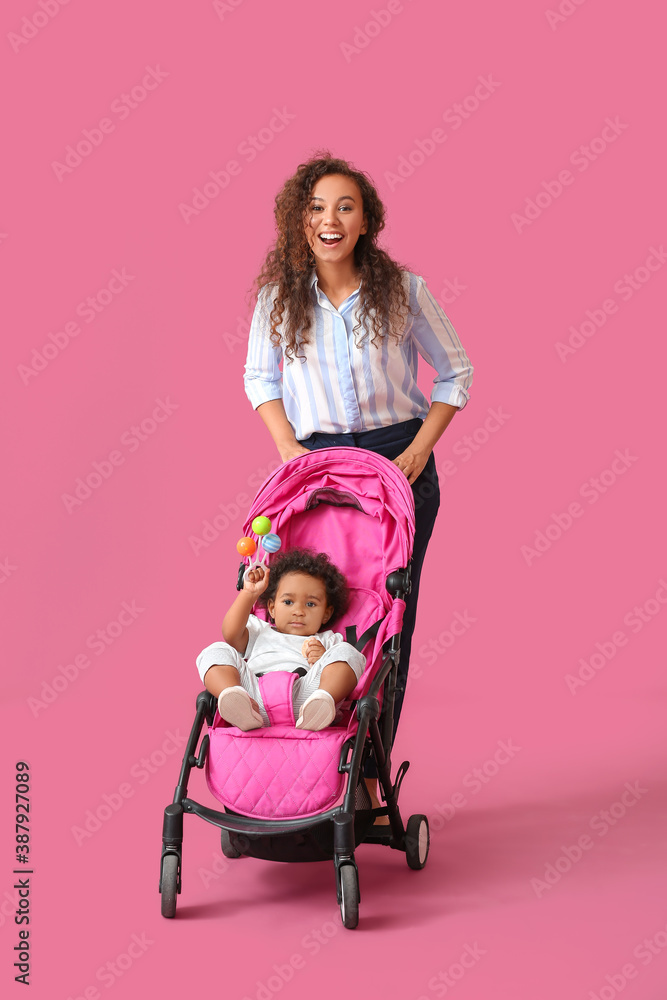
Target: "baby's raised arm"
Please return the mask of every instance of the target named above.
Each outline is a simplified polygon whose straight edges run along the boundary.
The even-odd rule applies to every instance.
[[[269,569],[260,566],[248,572],[245,577],[243,588],[239,593],[223,619],[222,632],[224,640],[241,654],[245,652],[248,642],[247,620],[257,599],[266,589],[268,585]]]

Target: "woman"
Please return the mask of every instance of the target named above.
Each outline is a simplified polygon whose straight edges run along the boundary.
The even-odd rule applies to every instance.
[[[422,563],[439,506],[439,487],[432,449],[458,410],[467,404],[473,369],[451,324],[421,278],[402,268],[376,242],[385,224],[385,209],[369,177],[324,151],[298,167],[277,196],[275,214],[278,236],[256,281],[258,298],[251,325],[245,376],[246,393],[266,425],[284,462],[311,449],[335,446],[363,447],[388,457],[406,476],[415,496],[416,530],[412,564],[412,589],[406,603],[394,714],[395,733],[404,695]],[[437,371],[430,405],[416,383],[418,354]],[[373,781],[368,785],[376,805]]]

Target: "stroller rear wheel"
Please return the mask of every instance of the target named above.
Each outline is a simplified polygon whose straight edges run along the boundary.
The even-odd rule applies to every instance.
[[[423,869],[426,863],[429,851],[430,841],[428,818],[422,814],[414,814],[409,818],[406,829],[405,840],[406,859],[409,867],[415,870]]]
[[[340,909],[342,924],[349,929],[357,928],[359,917],[359,895],[358,874],[355,865],[345,864],[340,869],[340,878],[341,892]]]
[[[230,859],[236,859],[242,856],[241,852],[233,845],[229,831],[221,827],[221,849],[224,856]]]
[[[173,854],[168,854],[163,857],[162,863],[161,884],[161,913],[163,917],[173,918],[176,912],[178,885],[178,879],[179,859],[177,855]]]

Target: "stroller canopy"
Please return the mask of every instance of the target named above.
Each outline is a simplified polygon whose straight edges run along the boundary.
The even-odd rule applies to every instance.
[[[414,535],[414,504],[412,491],[403,473],[391,462],[378,454],[359,448],[336,447],[312,451],[290,460],[277,469],[264,483],[253,502],[244,527],[244,534],[252,536],[251,523],[256,516],[263,515],[271,520],[273,533],[280,535],[283,550],[300,547],[326,553],[345,575],[352,591],[375,592],[387,611],[393,601],[386,589],[386,578],[391,572],[405,567],[410,559]]]

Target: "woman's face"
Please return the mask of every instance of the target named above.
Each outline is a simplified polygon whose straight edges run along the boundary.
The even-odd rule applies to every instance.
[[[351,178],[337,174],[324,176],[314,185],[306,212],[305,233],[318,263],[337,264],[348,262],[360,235],[367,232],[367,219],[364,213],[361,192],[356,182]]]

